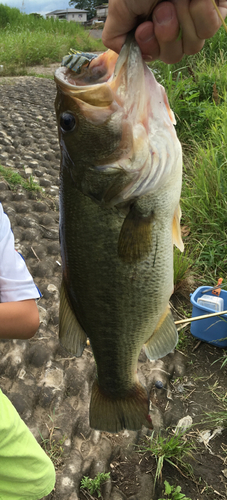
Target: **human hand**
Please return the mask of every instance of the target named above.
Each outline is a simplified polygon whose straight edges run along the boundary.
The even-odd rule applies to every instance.
[[[199,52],[202,48],[206,39],[210,38],[214,35],[221,25],[221,21],[211,0],[172,0],[162,2],[157,5],[157,0],[130,0],[109,0],[109,6],[108,15],[103,32],[103,43],[109,48],[119,53],[128,32],[136,26],[135,37],[145,60],[152,60],[159,59],[167,63],[174,63],[180,61],[185,53],[189,55]],[[219,10],[224,19],[227,14],[227,1],[219,0],[218,4]],[[152,20],[151,22],[149,14],[154,6],[152,14]],[[149,20],[141,21],[147,18]]]

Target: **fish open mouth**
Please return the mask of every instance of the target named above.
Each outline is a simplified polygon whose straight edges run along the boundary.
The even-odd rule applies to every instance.
[[[146,108],[145,103],[147,96],[145,79],[144,77],[146,73],[145,66],[140,50],[132,34],[129,34],[123,46],[119,55],[110,49],[99,55],[78,52],[74,51],[63,59],[61,67],[56,70],[55,75],[55,81],[62,91],[66,93],[88,102],[87,97],[89,93],[89,103],[91,103],[91,98],[90,93],[93,97],[96,92],[96,98],[92,98],[92,104],[98,106],[108,105],[115,100],[120,106],[124,107],[126,114],[130,113],[136,101],[139,105],[139,109]],[[138,106],[134,113],[138,112]]]
[[[75,52],[74,55],[63,58],[63,66],[58,69],[55,74],[55,80],[60,94],[64,95],[69,107],[75,105],[75,109],[91,124],[99,126],[106,124],[107,128],[111,118],[116,130],[116,123],[118,123],[121,140],[116,151],[99,163],[97,169],[107,173],[115,171],[121,171],[130,176],[130,180],[117,195],[110,190],[108,203],[116,204],[121,203],[155,190],[169,178],[181,156],[181,148],[174,129],[175,120],[164,89],[156,80],[153,74],[142,59],[141,52],[133,34],[129,34],[123,46],[119,55],[109,49],[99,56]],[[61,101],[59,96],[57,107]]]
[[[55,78],[58,83],[69,86],[78,87],[91,86],[108,82],[112,77],[116,63],[119,55],[110,50],[108,50],[97,57],[95,54],[91,54],[92,58],[88,59],[87,55],[82,56],[77,53],[70,59],[65,56],[63,59],[62,66],[58,68],[55,74]]]

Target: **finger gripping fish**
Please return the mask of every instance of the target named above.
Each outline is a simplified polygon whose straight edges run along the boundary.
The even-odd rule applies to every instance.
[[[173,288],[173,243],[183,250],[180,229],[180,213],[179,202],[181,189],[182,161],[181,147],[174,128],[174,116],[169,106],[165,92],[143,60],[134,36],[129,36],[119,56],[112,51],[108,51],[80,67],[78,73],[66,67],[59,68],[54,76],[57,86],[56,109],[61,152],[60,191],[60,237],[63,271],[60,302],[60,340],[64,347],[77,356],[81,356],[88,336],[92,347],[97,367],[97,377],[93,385],[90,406],[90,424],[93,428],[110,432],[117,432],[124,428],[134,430],[150,425],[148,397],[146,389],[140,384],[137,374],[137,362],[143,344],[149,360],[165,357],[177,344],[177,333],[168,305]]]

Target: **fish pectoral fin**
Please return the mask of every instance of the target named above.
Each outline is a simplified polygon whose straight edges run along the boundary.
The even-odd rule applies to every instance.
[[[86,345],[87,337],[84,331],[78,321],[73,310],[72,309],[67,296],[65,288],[64,281],[62,281],[60,295],[60,300],[59,323],[59,338],[61,343],[64,348],[79,358],[82,354],[85,346]]]
[[[121,260],[127,263],[134,263],[140,261],[144,259],[151,253],[152,245],[152,224],[154,219],[154,215],[153,213],[147,216],[142,216],[141,214],[137,214],[136,210],[131,209],[124,221],[120,233],[118,243],[118,254]]]
[[[154,332],[145,345],[145,350],[147,357],[151,360],[155,360],[163,357],[174,349],[178,341],[178,335],[176,327],[170,310],[168,306],[165,312],[161,318]]]
[[[124,429],[133,430],[135,431],[141,429],[142,425],[152,428],[152,423],[149,414],[149,407],[147,391],[139,382],[135,383],[131,390],[122,398],[111,398],[102,393],[97,380],[95,380],[92,389],[90,408],[90,424],[91,428],[103,431],[116,433]]]
[[[181,229],[180,225],[181,213],[180,205],[178,205],[176,209],[174,214],[172,231],[173,237],[173,243],[182,253],[184,250],[184,246],[181,235]]]

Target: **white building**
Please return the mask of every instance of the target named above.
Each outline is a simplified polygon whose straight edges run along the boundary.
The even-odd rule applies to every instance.
[[[83,23],[87,22],[87,10],[78,9],[72,8],[68,8],[64,10],[57,10],[50,12],[46,14],[46,18],[52,18],[61,20],[72,21],[76,22]]]
[[[96,8],[96,16],[99,20],[100,18],[104,20],[105,20],[107,16],[108,12],[108,4],[101,4],[103,5],[98,5]]]

